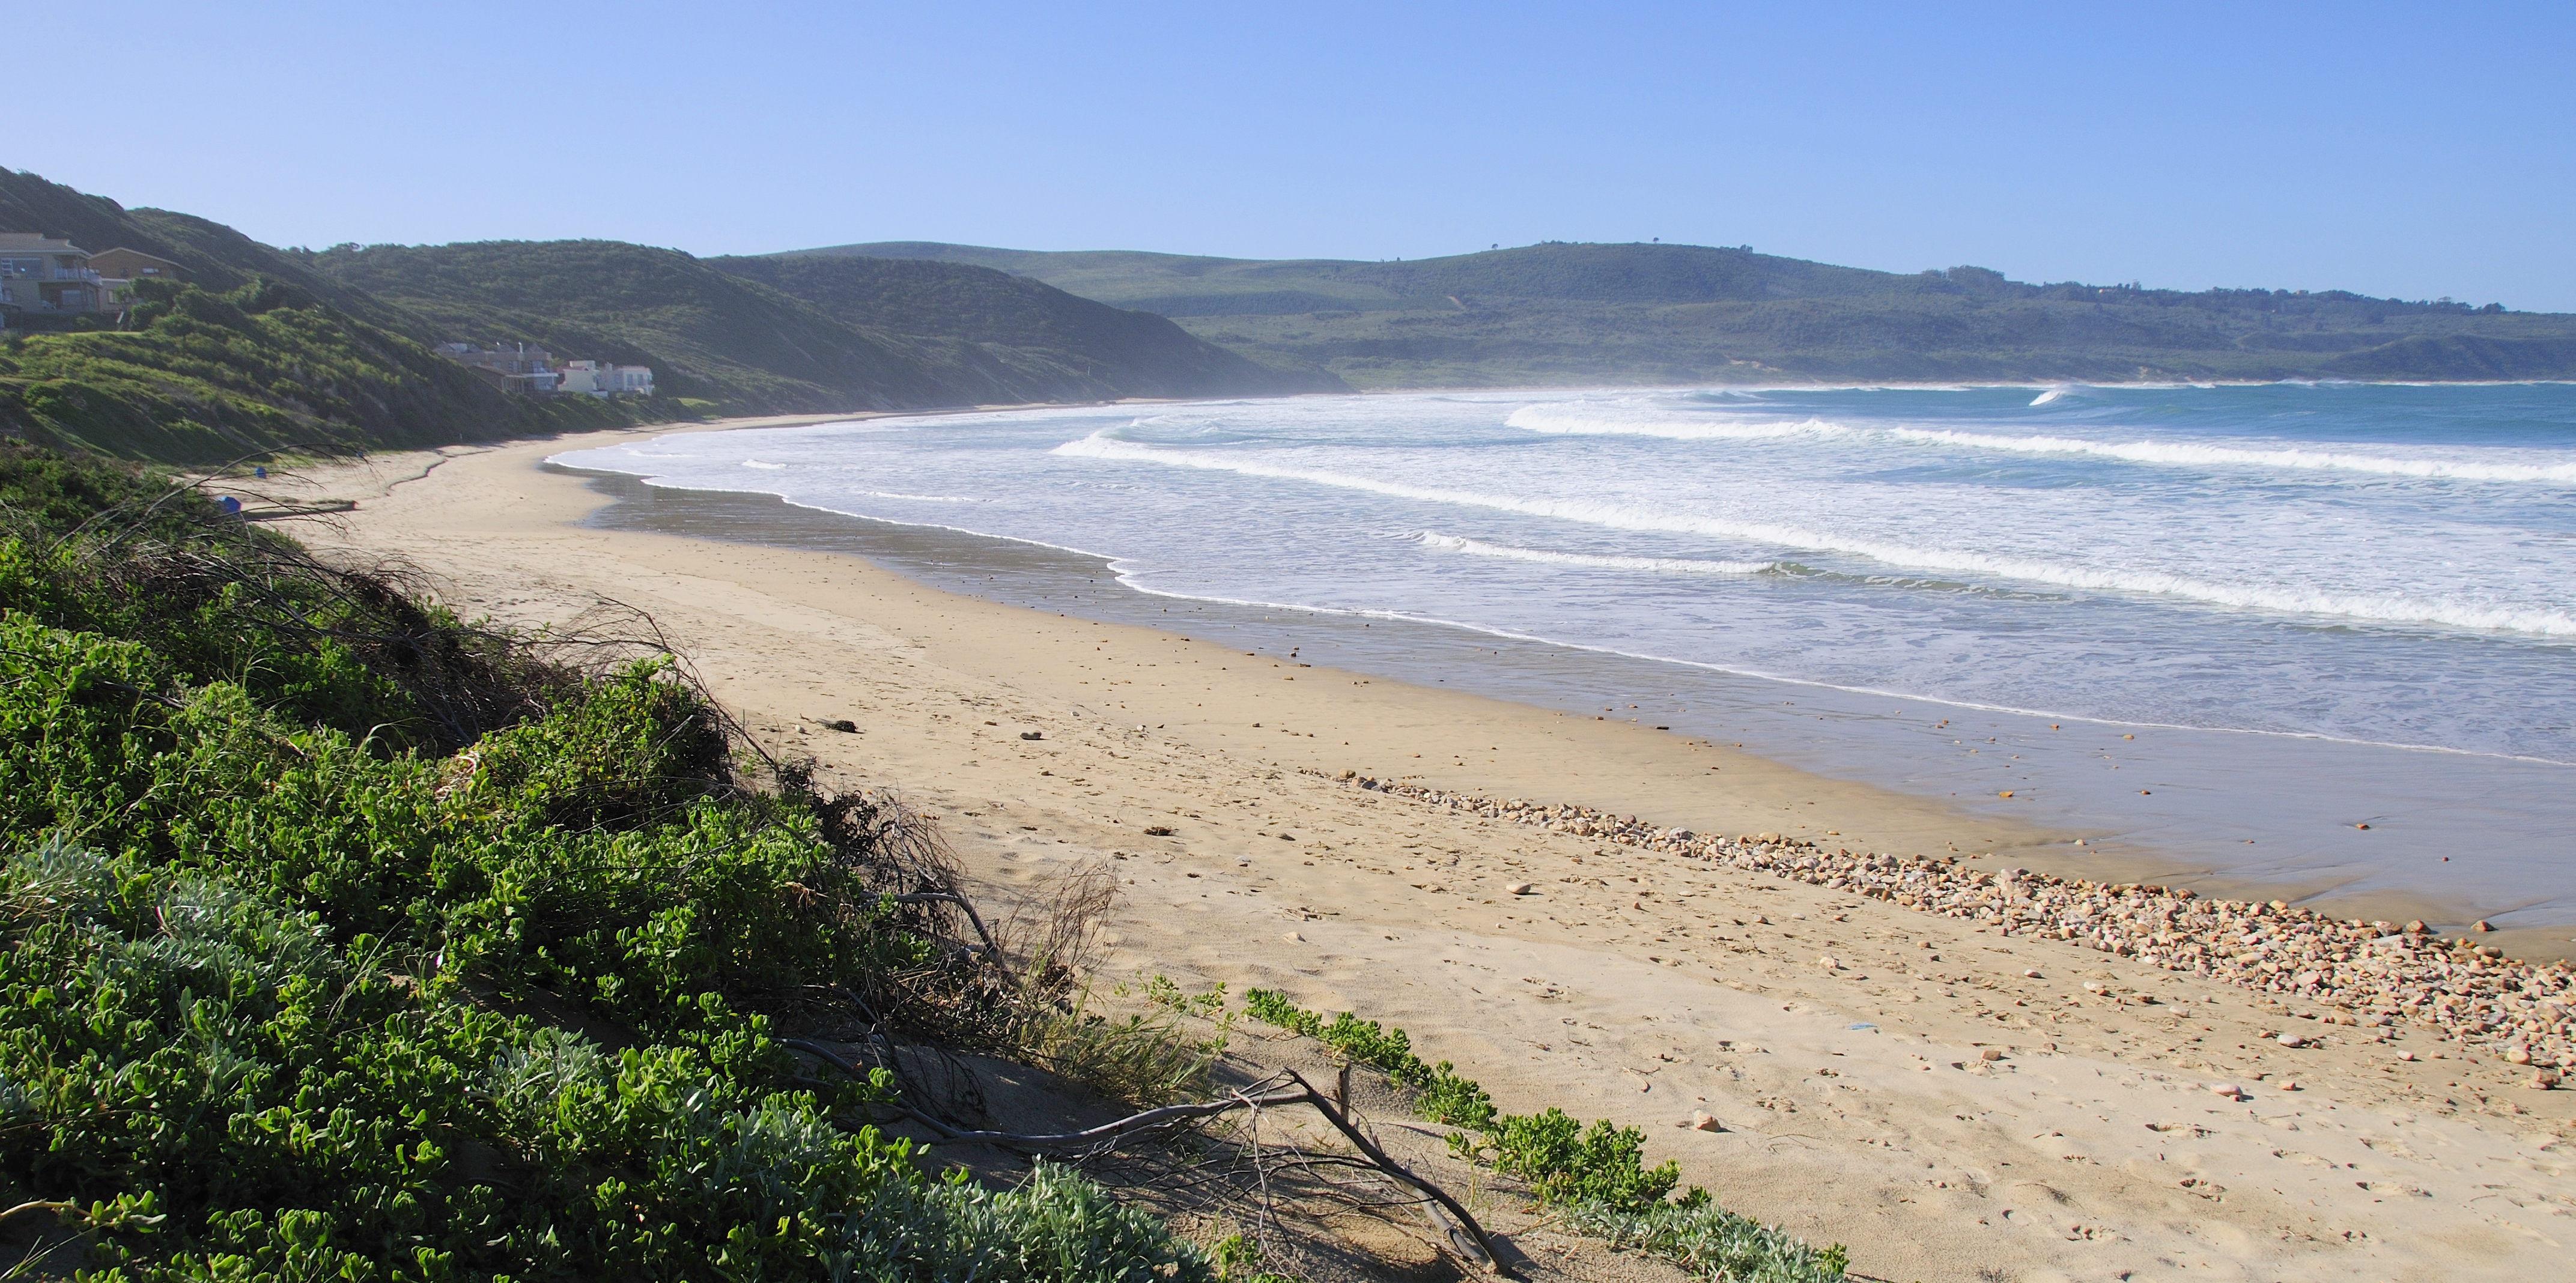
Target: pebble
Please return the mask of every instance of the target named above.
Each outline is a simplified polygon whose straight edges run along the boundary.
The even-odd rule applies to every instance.
[[[2403,924],[2336,919],[2285,903],[2207,898],[2185,888],[2062,878],[2016,870],[2000,875],[1972,868],[1956,857],[1859,853],[1771,831],[1731,837],[1642,824],[1632,815],[1616,815],[1578,806],[1477,796],[1360,775],[1337,777],[1353,787],[1446,809],[1748,870],[1994,929],[2008,937],[2051,940],[2184,974],[2202,976],[2351,1018],[2355,1027],[2382,1030],[2404,1020],[2438,1031],[2473,1049],[2523,1048],[2551,1072],[2576,1069],[2576,969],[2565,962],[2535,964],[2508,959],[2497,949],[2436,936],[2420,919]],[[1530,884],[1512,884],[1511,894],[1528,894]]]
[[[1987,1062],[1999,1062],[2005,1058],[2005,1054],[2001,1049],[1989,1047],[1982,1050],[1981,1059]]]
[[[2276,1042],[2281,1046],[2288,1048],[2298,1048],[2306,1045],[2308,1040],[2300,1034],[2293,1032],[2282,1032],[2276,1036]]]
[[[1690,1129],[1706,1132],[1721,1132],[1726,1131],[1720,1120],[1705,1111],[1695,1111],[1686,1122]]]
[[[2245,1095],[2243,1091],[2237,1084],[2225,1082],[2209,1083],[2206,1089],[2214,1094],[2230,1098],[2239,1098]]]
[[[1534,889],[1534,884],[1526,882],[1518,882],[1509,884],[1504,888],[1507,894],[1518,896],[1530,894]]]
[[[1818,958],[1818,965],[1827,970],[1840,970],[1842,965],[1837,959],[1829,955]]]

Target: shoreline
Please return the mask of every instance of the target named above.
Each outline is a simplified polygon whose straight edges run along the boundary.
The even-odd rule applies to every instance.
[[[1731,1208],[1852,1249],[1857,1270],[1885,1277],[1966,1278],[1989,1266],[2039,1278],[2206,1266],[2212,1277],[2526,1277],[2549,1268],[2550,1209],[2575,1198],[2576,1093],[2529,1091],[2518,1068],[2409,1020],[2376,1029],[2304,1021],[2328,1013],[2211,980],[1715,862],[1426,805],[1309,775],[1394,760],[1438,783],[1660,817],[1706,807],[1693,829],[1760,834],[1791,808],[1857,849],[1939,849],[1870,839],[1864,828],[1959,824],[1907,800],[1653,731],[1395,682],[1156,629],[1106,623],[938,592],[855,557],[587,526],[606,500],[578,476],[538,471],[559,440],[458,453],[419,481],[381,488],[349,513],[292,528],[320,548],[419,566],[459,611],[526,625],[563,620],[603,595],[653,613],[765,746],[818,759],[830,779],[897,787],[939,820],[972,875],[999,896],[1093,861],[1118,873],[1121,896],[1101,934],[1110,974],[1282,989],[1301,1004],[1404,1025],[1426,1057],[1456,1060],[1516,1111],[1552,1104],[1646,1129],[1649,1163],[1672,1157]],[[1725,1120],[1718,1134],[1678,1126],[1696,1108]],[[2318,1029],[2295,1048],[2263,1034]],[[824,717],[854,717],[858,733],[826,731]]]
[[[2238,817],[2195,800],[2230,786],[2251,758],[2290,753],[2300,769],[2348,778],[2391,778],[2371,799],[2405,808],[2437,805],[2442,792],[2404,760],[2424,756],[2454,776],[2490,759],[2556,771],[2565,764],[2321,735],[2165,725],[2002,708],[1762,675],[1425,619],[1163,594],[1124,585],[1116,557],[1034,540],[842,513],[759,489],[698,490],[631,473],[581,466],[592,487],[619,498],[590,517],[595,526],[860,556],[915,581],[988,600],[1055,609],[1027,579],[1058,593],[1086,567],[1100,589],[1065,609],[1104,622],[1163,626],[1214,627],[1213,618],[1237,616],[1236,638],[1254,650],[1305,651],[1380,679],[1457,689],[1562,714],[1576,714],[1574,689],[1654,691],[1641,718],[1707,747],[1716,740],[1764,740],[1748,750],[1792,771],[1876,789],[1941,817],[1892,829],[1850,817],[1833,826],[1879,850],[1963,854],[2071,878],[2187,886],[2204,895],[2296,903],[2347,919],[2425,920],[2452,931],[2492,917],[2502,925],[2485,939],[2535,962],[2576,956],[2576,921],[2564,892],[2525,899],[2510,864],[2480,869],[2480,881],[2458,885],[2406,865],[2444,852],[2439,823],[2392,824],[2372,813],[2359,844],[2334,810],[2359,796],[2291,798],[2270,825],[2212,837]],[[1952,717],[1999,720],[1993,730],[2055,771],[2006,807],[1908,737],[1914,713],[1925,723]],[[1841,739],[1821,752],[1752,715],[1762,734],[1734,725],[1746,708],[1776,704],[1785,693],[1835,718]],[[1743,825],[1696,809],[1688,796],[1603,801],[1619,809],[1651,809],[1671,824],[1734,829]],[[2154,785],[2156,802],[2107,798],[2119,776],[2075,770],[2106,750],[2119,752],[2132,781]],[[1534,791],[1514,782],[1455,777],[1449,783],[1505,793]],[[2264,841],[2260,859],[2233,844],[2248,832]],[[1027,550],[1023,558],[989,553],[982,545]],[[2080,749],[2077,742],[2098,729],[2104,744]],[[951,564],[986,566],[999,574],[964,573]],[[1332,762],[1376,771],[1384,763]]]

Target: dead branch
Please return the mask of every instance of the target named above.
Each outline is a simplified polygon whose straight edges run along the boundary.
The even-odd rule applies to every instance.
[[[1039,1134],[959,1129],[896,1101],[883,1106],[922,1125],[949,1143],[986,1145],[1019,1152],[1074,1151],[1103,1152],[1132,1137],[1230,1113],[1304,1105],[1316,1110],[1359,1150],[1369,1168],[1437,1205],[1455,1220],[1444,1220],[1424,1205],[1427,1216],[1456,1254],[1489,1272],[1501,1272],[1487,1233],[1462,1204],[1436,1185],[1399,1164],[1355,1126],[1343,1109],[1292,1069],[1282,1073],[1294,1086],[1258,1092],[1239,1090],[1220,1100],[1156,1108],[1078,1132]],[[807,1039],[783,1039],[780,1044],[813,1055],[848,1075],[866,1081],[866,1073],[836,1051]]]

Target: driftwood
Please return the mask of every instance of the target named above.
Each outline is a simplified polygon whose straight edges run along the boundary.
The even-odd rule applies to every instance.
[[[1351,1121],[1347,1109],[1347,1069],[1330,1097],[1292,1069],[1281,1074],[1291,1085],[1257,1091],[1240,1089],[1218,1100],[1151,1109],[1083,1131],[1044,1134],[962,1129],[896,1101],[880,1106],[925,1127],[947,1143],[984,1145],[1031,1154],[1070,1151],[1093,1155],[1104,1153],[1133,1137],[1229,1113],[1304,1105],[1312,1108],[1353,1144],[1366,1161],[1350,1163],[1376,1172],[1427,1199],[1422,1209],[1453,1252],[1486,1272],[1502,1272],[1488,1234],[1465,1207],[1443,1189],[1398,1163]],[[844,1074],[865,1081],[868,1071],[833,1049],[810,1039],[781,1039],[781,1045],[815,1056]]]

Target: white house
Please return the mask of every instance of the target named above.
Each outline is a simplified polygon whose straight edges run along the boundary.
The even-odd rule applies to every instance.
[[[560,370],[559,392],[584,392],[600,396],[623,394],[650,395],[654,389],[651,367],[636,365],[622,365],[592,360],[566,361]]]

